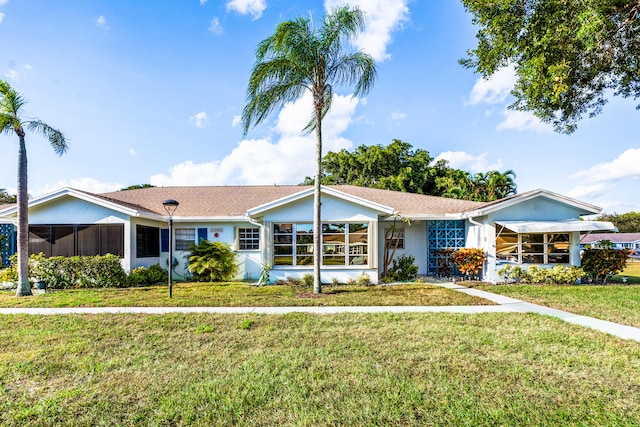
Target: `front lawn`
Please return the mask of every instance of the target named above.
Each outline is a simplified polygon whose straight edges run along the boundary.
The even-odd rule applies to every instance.
[[[147,307],[176,306],[213,307],[226,306],[231,307],[246,306],[250,307],[271,306],[395,306],[403,305],[422,306],[473,305],[495,305],[492,302],[428,284],[411,284],[392,286],[358,286],[354,285],[336,286],[324,286],[322,295],[317,296],[312,294],[310,289],[281,285],[257,287],[244,283],[182,283],[174,285],[173,298],[169,299],[167,285],[122,289],[94,289],[53,291],[45,294],[19,298],[14,296],[14,291],[0,291],[0,307]]]
[[[331,425],[572,426],[638,426],[640,422],[640,345],[552,318],[532,314],[508,313],[467,315],[451,314],[361,314],[315,315],[299,314],[281,315],[216,315],[212,314],[120,315],[0,316],[0,426],[48,426],[123,425],[127,426],[296,425]]]
[[[480,285],[476,288],[538,304],[570,312],[637,327],[640,327],[640,285]]]

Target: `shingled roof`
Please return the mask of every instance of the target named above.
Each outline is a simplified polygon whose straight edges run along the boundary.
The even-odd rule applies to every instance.
[[[250,209],[312,188],[311,186],[194,186],[154,187],[98,194],[94,196],[137,210],[162,215],[166,214],[161,203],[167,199],[175,199],[181,204],[175,216],[186,217],[219,217],[242,216]],[[346,185],[328,186],[347,194],[391,207],[401,214],[406,216],[421,215],[442,215],[459,213],[483,207],[486,203],[461,200],[432,196]]]

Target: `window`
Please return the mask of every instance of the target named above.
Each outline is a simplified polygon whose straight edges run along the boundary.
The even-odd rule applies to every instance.
[[[369,240],[368,236],[369,224],[365,223],[324,223],[322,227],[322,264],[326,266],[368,265]],[[313,224],[305,223],[282,223],[273,225],[273,246],[274,252],[273,265],[312,266],[314,261],[313,246]]]
[[[524,233],[518,234],[506,228],[502,228],[499,232],[496,238],[496,255],[498,260],[509,261],[521,264],[545,264],[570,263],[570,237],[569,233]]]
[[[238,246],[239,250],[259,250],[260,246],[260,228],[238,228]]]
[[[42,252],[46,256],[89,256],[113,254],[121,258],[124,257],[124,224],[98,224],[80,225],[41,225],[29,227],[29,253],[34,254]]]
[[[160,232],[159,228],[140,225],[136,225],[136,257],[140,258],[159,257],[160,253]]]
[[[184,251],[189,250],[189,246],[195,243],[196,239],[196,232],[195,228],[179,228],[175,230],[175,249],[179,251]]]
[[[404,228],[397,228],[393,231],[390,227],[385,230],[385,235],[386,243],[387,247],[392,249],[396,247],[397,242],[397,249],[405,249],[404,242],[404,232],[405,232]]]

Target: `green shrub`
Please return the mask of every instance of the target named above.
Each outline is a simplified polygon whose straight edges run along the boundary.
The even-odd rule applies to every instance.
[[[314,280],[314,275],[311,273],[307,273],[303,275],[301,279],[303,286],[308,287],[309,287],[313,286]]]
[[[602,249],[585,249],[581,259],[582,267],[587,276],[597,283],[606,283],[613,276],[621,271],[625,268],[627,259],[629,254],[627,249],[617,249],[606,248]]]
[[[359,286],[368,286],[372,285],[372,283],[369,275],[364,272],[362,272],[357,278],[355,283]]]
[[[238,272],[238,266],[235,259],[236,255],[231,249],[228,244],[221,242],[213,242],[202,239],[198,245],[192,245],[189,249],[191,253],[189,257],[188,266],[190,272],[193,273],[193,279],[197,281],[227,281],[232,279]]]
[[[393,260],[393,263],[389,270],[389,275],[393,280],[398,281],[407,281],[415,279],[417,276],[418,271],[418,267],[415,263],[415,257],[409,255],[409,256],[403,254],[399,257]]]
[[[573,266],[557,265],[552,268],[543,268],[532,264],[527,271],[520,266],[507,265],[495,272],[506,280],[506,282],[538,283],[543,284],[575,284],[578,280],[585,276],[583,269],[579,267]]]
[[[120,263],[120,259],[115,255],[108,254],[103,256],[92,256],[56,257],[44,258],[36,262],[30,274],[39,280],[44,281],[49,289],[90,288],[125,287],[129,285],[128,278]]]
[[[132,270],[129,276],[129,281],[131,285],[154,284],[159,283],[163,283],[168,281],[168,272],[159,265],[161,264],[155,264],[147,268],[142,266],[136,268]]]

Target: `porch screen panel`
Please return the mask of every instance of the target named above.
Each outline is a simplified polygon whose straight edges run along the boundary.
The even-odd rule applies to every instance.
[[[427,221],[427,256],[428,274],[434,276],[438,275],[438,256],[435,250],[442,249],[452,249],[456,250],[465,247],[465,225],[464,220],[437,220],[433,221]]]
[[[102,255],[111,254],[116,255],[121,258],[124,257],[124,226],[120,223],[115,225],[100,225],[100,254]]]
[[[51,247],[52,245],[51,254],[53,256],[60,256],[69,257],[75,255],[75,235],[73,226],[59,226],[57,225],[52,227],[51,236],[52,234]]]
[[[77,228],[77,254],[80,256],[95,256],[100,254],[99,238],[100,238],[98,226],[92,225],[79,225]]]
[[[28,248],[29,254],[37,254],[41,252],[47,257],[51,256],[51,226],[30,226],[29,229]]]

